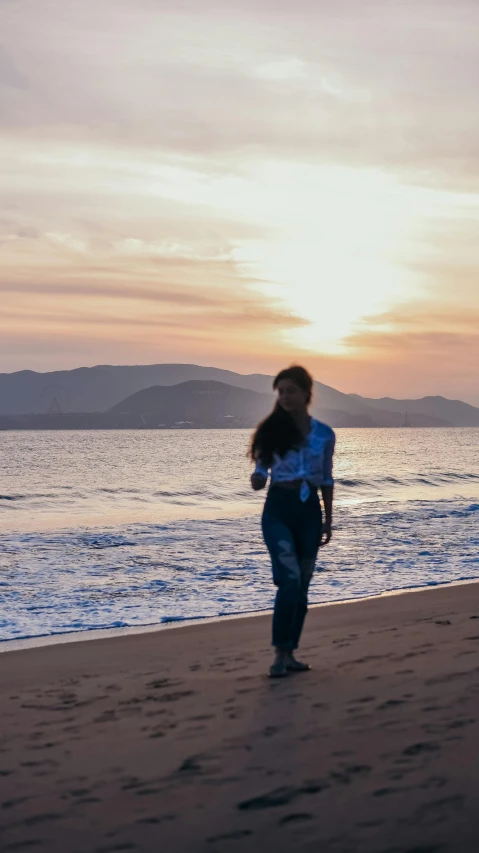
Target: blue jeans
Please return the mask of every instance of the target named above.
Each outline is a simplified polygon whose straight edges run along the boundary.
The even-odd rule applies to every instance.
[[[307,610],[308,598],[308,589],[312,576],[321,539],[322,517],[320,500],[316,491],[312,491],[306,502],[302,503],[296,490],[272,486],[269,490],[265,503],[262,518],[262,529],[265,543],[271,556],[274,583],[278,588],[275,602],[272,631],[272,645],[283,651],[295,650],[298,646]]]

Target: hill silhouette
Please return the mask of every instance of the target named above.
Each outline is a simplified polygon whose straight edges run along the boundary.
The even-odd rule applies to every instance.
[[[196,426],[207,427],[250,426],[265,416],[273,403],[273,395],[266,395],[252,390],[239,388],[213,380],[191,380],[172,386],[154,386],[137,392],[110,409],[110,414],[141,420],[142,424],[153,427],[164,426]]]
[[[139,425],[155,427],[161,426],[242,427],[252,427],[268,414],[274,406],[275,397],[272,392],[266,393],[237,387],[214,380],[192,380],[173,386],[154,386],[130,396],[112,408],[109,413],[135,421]],[[336,410],[322,409],[320,413],[313,405],[313,412],[335,426],[350,426],[354,424],[361,426],[375,425],[365,416],[356,416]]]
[[[107,413],[138,392],[155,387],[177,386],[190,381],[215,381],[228,386],[270,396],[272,392],[272,377],[264,374],[245,375],[218,368],[186,364],[161,364],[157,365],[118,366],[100,365],[95,367],[45,373],[22,371],[10,374],[0,374],[0,415],[42,415],[45,424],[47,414],[58,408],[64,413]],[[392,398],[370,399],[354,394],[346,394],[316,380],[314,391],[314,414],[334,426],[401,426],[406,412],[411,426],[479,426],[479,409],[462,402],[439,397],[427,397],[416,400],[396,400]],[[179,415],[178,420],[191,418]],[[256,411],[252,402],[250,412]]]

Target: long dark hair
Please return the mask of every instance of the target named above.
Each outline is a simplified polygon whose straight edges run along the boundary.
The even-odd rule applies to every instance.
[[[278,404],[277,402],[271,414],[260,423],[253,434],[250,446],[249,455],[254,462],[261,460],[267,467],[271,465],[275,454],[284,457],[288,451],[300,445],[303,440],[303,436],[291,415]],[[276,390],[280,381],[288,378],[307,393],[307,405],[312,399],[313,379],[306,369],[296,364],[279,372],[273,382],[273,389]]]

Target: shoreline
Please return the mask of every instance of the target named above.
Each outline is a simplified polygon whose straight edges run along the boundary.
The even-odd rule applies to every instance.
[[[249,425],[197,425],[189,424],[185,427],[180,424],[160,426],[122,426],[118,425],[110,426],[80,426],[62,425],[54,421],[51,425],[27,426],[5,422],[25,419],[42,417],[42,415],[0,415],[1,422],[0,427],[0,432],[16,433],[75,432],[150,432],[215,430],[216,431],[240,431],[251,432],[257,425],[256,420]],[[478,425],[456,425],[444,422],[440,424],[413,424],[405,425],[401,423],[392,424],[364,423],[341,425],[330,424],[334,430],[379,430],[393,430],[414,429],[443,430],[478,429]],[[77,413],[80,417],[90,413]],[[62,417],[68,417],[68,413],[64,413]],[[52,417],[57,419],[58,415]]]
[[[257,618],[272,615],[272,609],[260,610],[206,617],[189,617],[167,620],[163,622],[136,626],[111,627],[66,632],[13,639],[0,639],[0,655],[32,649],[41,649],[56,646],[154,634],[160,634],[166,631],[177,630],[188,627],[223,623],[240,620]],[[461,580],[388,590],[377,594],[309,604],[308,611],[330,607],[361,603],[374,600],[466,585],[479,583],[479,577]]]

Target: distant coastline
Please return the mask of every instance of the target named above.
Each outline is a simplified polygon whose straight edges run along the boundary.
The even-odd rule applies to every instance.
[[[204,429],[215,428],[228,429],[253,428],[256,422],[234,418],[222,421],[213,421],[206,423],[194,423],[190,421],[183,421],[171,423],[156,423],[148,415],[138,416],[128,414],[94,413],[67,413],[56,414],[41,414],[0,416],[0,431],[34,430],[39,431],[64,430],[139,430]]]
[[[127,414],[123,415],[98,412],[100,413],[78,413],[40,414],[9,416],[0,416],[0,431],[44,431],[141,430],[228,429],[253,429],[257,421],[233,417],[214,420],[204,423],[195,423],[191,421],[181,421],[167,424],[161,423],[154,423],[154,419],[147,416],[140,417]],[[365,423],[358,417],[358,423],[354,423],[354,417],[350,417],[350,423],[344,424],[331,423],[335,428],[388,429],[394,429],[405,428],[403,423],[386,425]],[[420,424],[416,425],[408,424],[408,428],[457,428],[447,424]]]

